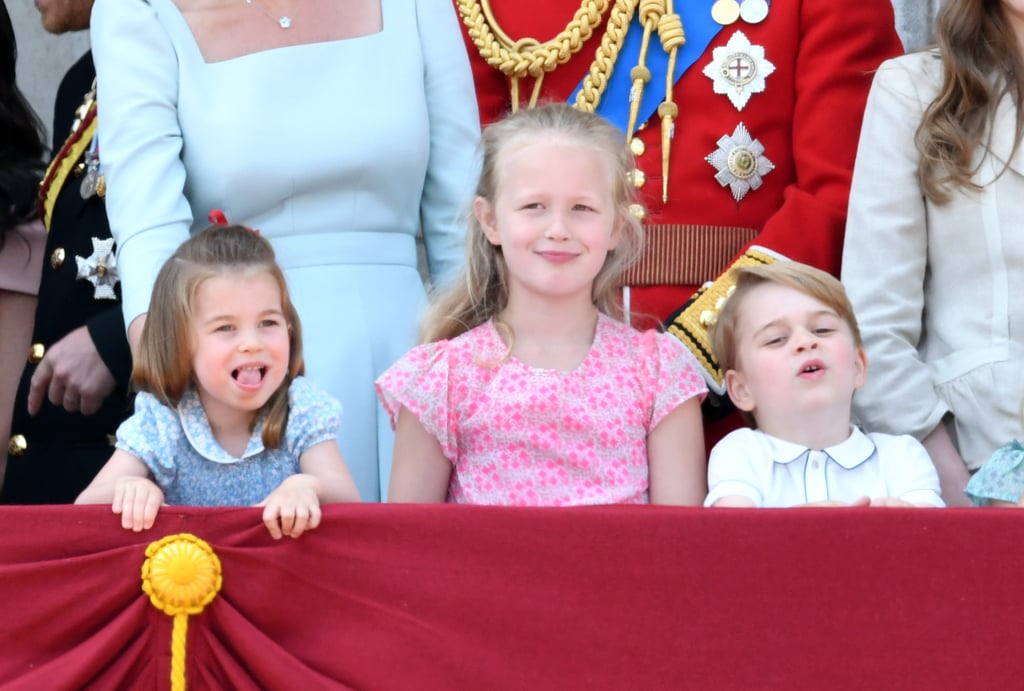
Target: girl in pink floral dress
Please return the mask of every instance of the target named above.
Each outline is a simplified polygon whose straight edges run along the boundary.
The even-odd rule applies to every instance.
[[[424,324],[424,341],[377,379],[377,390],[397,430],[388,500],[544,506],[625,503],[700,504],[707,491],[700,405],[706,389],[695,360],[676,338],[652,331],[640,332],[619,321],[620,274],[637,256],[643,238],[640,223],[630,209],[633,198],[627,175],[631,161],[618,130],[599,117],[560,103],[516,113],[486,129],[483,138],[484,161],[468,235],[466,276],[435,303]]]

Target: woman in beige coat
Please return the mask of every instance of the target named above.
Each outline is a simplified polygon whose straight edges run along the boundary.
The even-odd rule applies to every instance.
[[[1020,145],[1024,130],[1021,105],[1024,86],[1024,0],[947,0],[936,22],[937,49],[890,60],[878,69],[867,105],[851,192],[842,276],[859,317],[873,374],[855,400],[855,412],[866,430],[912,434],[924,442],[941,476],[944,500],[950,505],[967,504],[963,490],[971,471],[983,465],[991,453],[1012,439],[1024,436],[1019,413],[1024,384],[1024,152]]]

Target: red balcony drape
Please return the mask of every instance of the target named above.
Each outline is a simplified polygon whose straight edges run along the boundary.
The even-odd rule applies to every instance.
[[[1024,511],[989,509],[842,509],[728,510],[619,507],[540,509],[365,504],[328,506],[322,528],[297,540],[272,541],[259,521],[259,509],[165,508],[151,532],[125,532],[107,507],[0,507],[0,689],[169,689],[172,618],[154,608],[140,588],[146,546],[167,535],[190,532],[209,543],[222,563],[223,588],[202,613],[189,617],[185,674],[190,689],[754,689],[1017,688],[1024,677],[1024,625],[1018,603],[1024,588]]]

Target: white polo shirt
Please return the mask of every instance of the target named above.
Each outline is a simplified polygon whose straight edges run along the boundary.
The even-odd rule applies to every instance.
[[[924,447],[910,435],[866,434],[853,425],[850,437],[838,445],[821,450],[811,449],[776,438],[755,429],[742,429],[732,432],[715,445],[710,454],[708,474],[709,490],[704,506],[710,506],[721,497],[738,495],[748,498],[758,507],[785,507],[827,500],[850,502],[864,496],[898,498],[913,504],[943,506],[937,473]]]

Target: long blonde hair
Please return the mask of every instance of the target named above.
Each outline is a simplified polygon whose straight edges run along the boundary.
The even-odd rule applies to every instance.
[[[919,176],[925,195],[936,204],[948,201],[953,187],[975,192],[981,188],[971,179],[981,161],[974,160],[974,154],[990,134],[997,107],[1004,96],[1012,97],[1016,105],[1016,132],[1014,154],[1024,134],[1021,81],[1024,76],[1024,63],[1016,34],[1005,17],[1000,0],[946,0],[936,19],[936,40],[944,70],[943,81],[938,95],[926,110],[916,133],[916,143],[920,153]]]
[[[499,166],[501,155],[513,142],[525,139],[536,139],[549,134],[573,141],[604,154],[613,177],[612,194],[620,228],[620,238],[614,250],[610,251],[594,282],[592,297],[599,310],[614,317],[621,317],[622,311],[619,295],[622,274],[639,256],[643,239],[641,223],[629,207],[635,202],[635,189],[628,181],[628,173],[632,168],[632,157],[619,130],[600,116],[580,111],[561,103],[550,103],[513,113],[487,127],[482,136],[483,163],[476,195],[490,203],[494,203],[500,181]],[[424,320],[421,341],[430,342],[453,338],[484,323],[504,310],[508,302],[507,269],[500,247],[490,244],[476,218],[470,214],[466,242],[466,263],[463,275],[450,288],[435,299]]]
[[[162,267],[157,277],[132,374],[132,381],[138,389],[152,394],[168,407],[176,407],[193,382],[192,351],[193,307],[201,285],[208,279],[226,274],[245,275],[264,272],[277,282],[281,295],[282,311],[289,327],[289,364],[284,380],[261,409],[268,414],[261,434],[265,448],[278,448],[287,423],[288,409],[288,389],[292,380],[304,372],[301,329],[298,315],[291,302],[283,273],[276,261],[274,251],[269,242],[250,229],[240,226],[214,225],[185,241]]]

